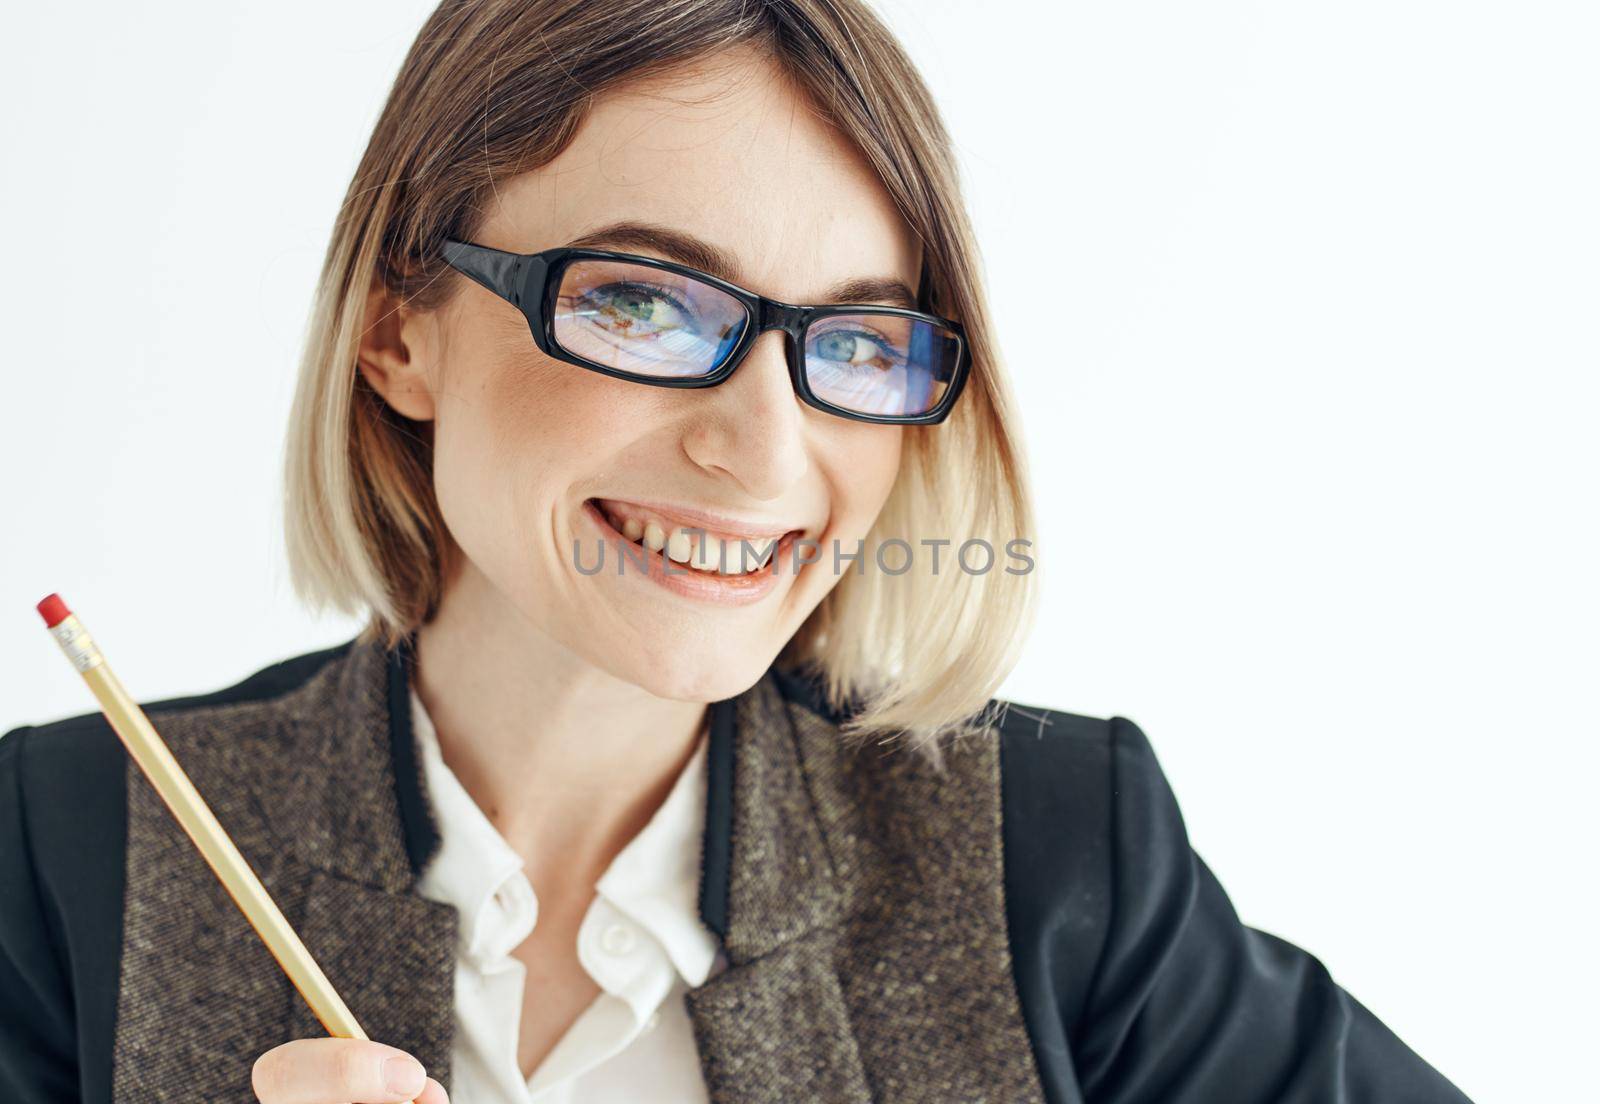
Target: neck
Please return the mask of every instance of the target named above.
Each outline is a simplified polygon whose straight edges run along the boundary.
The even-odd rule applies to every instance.
[[[415,688],[435,726],[443,756],[468,793],[527,864],[529,880],[541,894],[566,887],[586,893],[619,851],[647,824],[698,747],[708,710],[706,704],[659,698],[575,655],[516,615],[472,616],[472,611],[505,607],[501,604],[469,601],[470,571],[457,577],[434,618],[417,630]]]

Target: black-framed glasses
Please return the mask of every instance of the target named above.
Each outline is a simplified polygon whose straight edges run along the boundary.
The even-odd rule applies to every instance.
[[[522,310],[539,350],[552,357],[619,379],[656,386],[692,388],[717,386],[731,376],[762,332],[783,329],[791,379],[797,395],[811,407],[848,419],[889,424],[932,424],[944,421],[959,396],[970,368],[970,350],[960,323],[918,311],[878,305],[795,305],[772,300],[693,268],[655,258],[592,248],[557,247],[529,255],[448,239],[442,252],[449,265]]]

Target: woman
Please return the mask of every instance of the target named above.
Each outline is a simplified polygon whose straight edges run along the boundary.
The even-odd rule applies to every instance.
[[[853,0],[658,0],[604,4],[444,3],[417,36],[342,207],[324,270],[289,433],[287,534],[297,589],[312,602],[369,617],[356,640],[278,663],[223,691],[146,708],[373,1041],[327,1037],[97,715],[0,739],[4,892],[0,905],[0,1096],[7,1100],[469,1101],[1463,1101],[1302,949],[1243,926],[1185,837],[1176,802],[1136,725],[994,702],[1032,610],[1029,504],[1012,401],[999,366],[948,141],[925,86],[878,20]]]

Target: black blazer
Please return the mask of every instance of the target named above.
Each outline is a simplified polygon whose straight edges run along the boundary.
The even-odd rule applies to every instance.
[[[999,728],[1005,913],[1015,988],[1048,1104],[1463,1104],[1468,1099],[1336,983],[1318,959],[1287,941],[1241,924],[1216,878],[1190,847],[1175,799],[1144,733],[1127,718],[1102,719],[1011,704]],[[0,1102],[110,1101],[111,1059],[122,934],[128,757],[100,714],[88,714],[0,737]],[[733,712],[719,708],[712,727],[702,916],[720,935],[726,894]],[[224,691],[147,705],[153,711],[251,701],[294,685],[349,644],[281,662]],[[773,669],[783,696],[829,716],[814,682]],[[410,769],[397,772],[408,847],[429,828],[406,789]],[[408,724],[391,721],[396,761],[413,755]],[[391,673],[391,706],[401,700],[405,675],[397,662]]]

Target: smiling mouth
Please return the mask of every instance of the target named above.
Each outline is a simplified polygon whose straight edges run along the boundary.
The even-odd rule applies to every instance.
[[[763,573],[804,529],[795,528],[777,535],[747,536],[715,532],[705,527],[681,524],[653,511],[601,498],[589,498],[584,504],[595,510],[622,538],[674,562],[681,567],[713,578],[740,579]]]

